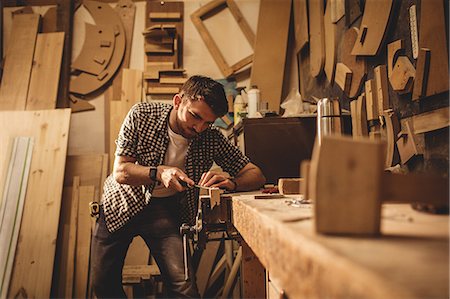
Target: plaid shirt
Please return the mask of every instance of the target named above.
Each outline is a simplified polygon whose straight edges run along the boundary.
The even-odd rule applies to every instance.
[[[134,157],[139,165],[150,166],[157,166],[162,164],[169,144],[168,129],[168,120],[172,105],[157,103],[140,103],[133,106],[125,119],[116,142],[117,147],[115,155]],[[201,175],[205,172],[209,171],[214,162],[233,177],[250,161],[244,154],[227,140],[217,128],[209,128],[190,141],[185,162],[186,174],[196,182],[200,181]],[[151,194],[155,184],[144,186],[134,186],[117,183],[111,174],[105,181],[102,203],[108,229],[111,232],[116,231],[124,225],[150,202]],[[199,193],[198,188],[192,188],[185,191],[185,195],[180,202],[182,221],[193,224],[196,216]]]

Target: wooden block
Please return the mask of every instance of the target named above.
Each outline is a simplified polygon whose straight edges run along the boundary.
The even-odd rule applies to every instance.
[[[396,114],[393,110],[387,110],[382,113],[384,118],[386,130],[386,140],[387,144],[386,157],[385,167],[391,167],[397,159],[395,158],[399,155],[396,155],[395,149],[398,138],[398,134],[400,131],[400,124],[398,118]]]
[[[418,100],[422,97],[426,95],[426,93],[429,71],[431,55],[430,50],[425,48],[421,48],[419,52],[417,63],[416,75],[414,81],[412,100]]]
[[[415,115],[404,120],[410,122],[412,132],[415,134],[419,134],[428,132],[436,130],[450,126],[450,122],[449,118],[450,112],[450,107],[446,107]]]
[[[150,256],[150,251],[144,240],[140,236],[136,236],[131,243],[126,256],[124,264],[128,269],[142,267],[148,264]],[[129,276],[132,273],[127,272]],[[125,277],[125,272],[123,274]],[[135,274],[137,273],[132,272]]]
[[[150,12],[149,14],[149,18],[153,20],[177,20],[181,19],[182,16],[180,12]]]
[[[209,188],[210,204],[212,210],[215,206],[220,204],[220,200],[221,190],[218,188],[211,188],[210,190]]]
[[[352,55],[351,51],[356,41],[358,34],[359,29],[355,27],[350,27],[344,34],[343,40],[341,46],[341,62],[347,66],[352,72],[351,83],[350,87],[347,93],[344,93],[351,99],[355,98],[359,95],[365,79],[367,71],[366,68],[366,62],[364,58]]]
[[[349,27],[361,16],[362,12],[362,10],[360,6],[360,1],[358,0],[346,0],[345,3],[345,19],[347,27]]]
[[[308,19],[307,4],[307,0],[293,0],[293,8],[295,32],[295,50],[297,54],[308,42],[309,38]]]
[[[26,111],[16,111],[0,112],[0,127],[3,128],[0,133],[0,144],[6,145],[13,136],[30,136],[35,138],[35,143],[32,160],[19,236],[19,241],[14,263],[14,270],[12,274],[7,297],[21,296],[25,291],[28,296],[36,298],[49,298],[55,254],[55,250],[59,216],[61,204],[62,184],[63,179],[70,119],[71,115],[70,109],[60,109],[56,110]],[[6,146],[0,146],[0,169],[6,169]],[[0,170],[0,182],[5,182],[4,172]]]
[[[445,15],[444,2],[442,1],[422,1],[420,7],[419,45],[419,47],[430,49],[430,51],[432,56],[430,62],[425,96],[429,96],[440,93],[445,92],[449,90],[449,77],[448,54],[448,44],[447,40]]]
[[[301,178],[280,178],[278,181],[278,185],[279,193],[284,195],[295,194],[300,194],[301,186],[305,179]]]
[[[282,90],[288,38],[289,18],[291,11],[291,1],[282,1],[262,0],[260,4],[257,31],[257,37],[255,43],[253,61],[251,72],[250,85],[257,85],[261,92],[262,98],[268,102],[268,110],[279,112],[282,94]]]
[[[345,0],[331,0],[330,3],[331,9],[330,7],[331,13],[330,12],[332,24],[333,23],[337,23],[345,14]]]
[[[55,109],[56,105],[62,57],[62,53],[64,44],[64,32],[57,32],[53,33],[42,33],[37,35],[36,47],[34,55],[33,64],[26,106],[26,110]]]
[[[172,84],[184,84],[187,80],[189,78],[185,77],[172,77],[170,76],[166,77],[162,77],[161,75],[161,79],[160,77],[159,82],[165,84],[163,83]]]
[[[359,139],[357,141],[347,137],[325,136],[322,140],[318,155],[313,158],[318,158],[313,186],[315,195],[313,199],[315,203],[315,224],[317,232],[332,234],[350,234],[375,235],[380,233],[380,219],[381,215],[380,188],[385,156],[382,142]]]
[[[169,54],[174,52],[173,45],[174,44],[162,44],[146,43],[145,46],[145,52],[151,54]]]
[[[374,68],[374,76],[376,88],[377,92],[376,93],[378,112],[379,115],[382,115],[384,111],[389,109],[390,107],[389,94],[388,85],[387,72],[386,65],[380,65]]]
[[[31,71],[40,16],[37,14],[21,14],[15,16],[13,20],[11,36],[6,53],[0,90],[0,110],[25,110],[28,90],[31,75]]]
[[[366,81],[365,86],[366,109],[367,113],[367,119],[368,121],[373,120],[378,120],[379,115],[378,112],[377,92],[374,78]]]
[[[172,95],[177,93],[181,90],[180,89],[179,87],[148,87],[147,90],[147,94],[172,94]]]
[[[72,111],[72,113],[76,113],[80,112],[87,111],[95,110],[95,107],[86,100],[81,99],[72,94],[69,94],[70,102],[69,101],[69,106]]]
[[[351,53],[353,55],[376,56],[383,42],[388,23],[393,7],[393,0],[367,0],[365,4],[363,17],[361,22],[360,29],[357,40]],[[368,31],[361,30],[366,27]]]
[[[313,78],[319,76],[323,69],[325,61],[325,51],[324,28],[324,5],[323,1],[310,1],[309,4],[309,18],[310,40],[310,73]]]
[[[394,90],[401,94],[403,94],[411,92],[412,85],[414,81],[415,73],[415,69],[408,57],[404,56],[397,57],[398,58],[390,78],[390,82],[393,89]]]
[[[342,63],[337,63],[336,66],[335,83],[342,89],[344,93],[348,94],[350,90],[351,86],[353,72],[344,64]]]

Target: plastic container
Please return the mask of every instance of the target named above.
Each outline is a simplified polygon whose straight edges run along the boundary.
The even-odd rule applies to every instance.
[[[247,92],[248,98],[248,117],[250,118],[254,118],[258,117],[258,114],[260,102],[260,91],[257,87],[256,85],[253,85],[249,91]]]

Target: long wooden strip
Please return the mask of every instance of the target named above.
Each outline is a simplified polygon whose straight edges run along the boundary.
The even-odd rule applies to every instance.
[[[323,1],[309,1],[309,19],[310,41],[310,70],[311,76],[316,77],[322,72],[324,66],[325,60],[325,52],[324,29],[324,6]]]
[[[295,50],[297,54],[308,42],[309,38],[308,19],[307,4],[307,0],[293,0],[293,10],[295,30]]]
[[[23,14],[14,17],[13,22],[11,36],[6,54],[5,62],[0,90],[0,110],[25,110],[27,96],[30,79],[32,64],[40,15],[36,14]]]
[[[36,50],[34,56],[34,60],[32,69],[29,89],[26,106],[26,110],[55,109],[56,105],[63,49],[64,43],[64,32],[57,32],[53,33],[44,33],[38,34],[36,45]]]
[[[115,140],[116,140],[122,123],[130,108],[135,104],[141,102],[142,88],[142,71],[127,69],[123,69],[121,100],[119,101],[110,101],[110,136],[109,140],[110,150],[109,155],[111,163],[110,164],[110,170],[112,170],[113,163],[115,156]]]
[[[27,136],[34,137],[35,141],[26,197],[13,271],[7,297],[15,297],[25,293],[30,298],[46,298],[50,297],[50,291],[57,233],[61,202],[61,198],[70,119],[71,113],[70,109],[59,109],[57,110],[23,111],[16,111],[0,112],[0,144],[5,144],[14,136]],[[0,169],[6,169],[6,148],[0,145]],[[0,171],[0,182],[4,182],[4,174]]]
[[[69,226],[68,252],[67,257],[67,263],[65,279],[65,298],[72,298],[74,294],[74,278],[75,274],[76,252],[77,237],[78,215],[79,206],[80,186],[80,179],[77,175],[73,180],[70,215]]]
[[[443,128],[450,126],[450,121],[449,117],[450,113],[450,107],[446,107],[415,115],[411,117],[403,119],[401,123],[411,122],[412,126],[412,130],[414,134],[419,134],[424,133]]]
[[[18,236],[22,217],[28,178],[31,164],[31,159],[33,147],[33,139],[29,137],[15,137],[13,147],[11,154],[7,179],[5,186],[5,190],[0,210],[0,297],[5,299],[11,276],[13,262],[16,250]]]
[[[74,281],[74,298],[88,298],[87,294],[88,288],[89,261],[91,237],[91,219],[89,211],[89,203],[94,200],[95,186],[80,186],[79,191],[79,201],[78,218],[76,244],[75,274]]]
[[[288,37],[289,19],[291,8],[291,0],[283,1],[261,0],[257,30],[257,34],[254,51],[253,63],[251,71],[251,85],[257,85],[260,90],[263,99],[268,102],[269,110],[278,112],[280,108],[284,70]]]
[[[336,43],[337,25],[332,22],[331,15],[332,10],[331,5],[328,5],[325,11],[324,22],[324,32],[325,54],[325,63],[324,68],[326,76],[331,85],[334,83],[334,79],[336,62]]]

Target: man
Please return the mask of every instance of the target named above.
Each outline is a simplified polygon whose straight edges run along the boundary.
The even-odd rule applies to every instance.
[[[216,129],[211,127],[216,118],[224,115],[228,109],[225,93],[221,84],[207,77],[193,76],[182,87],[180,93],[173,96],[173,105],[157,103],[141,103],[134,106],[129,112],[122,126],[116,142],[117,146],[113,173],[105,181],[102,205],[94,233],[92,248],[92,280],[94,291],[98,298],[126,297],[121,285],[123,263],[129,246],[134,236],[140,235],[149,247],[158,265],[169,297],[199,297],[194,275],[190,268],[189,279],[185,281],[182,239],[178,229],[183,222],[194,223],[199,193],[198,188],[183,187],[182,183],[218,187],[231,191],[244,191],[260,188],[265,182],[265,178],[259,168],[252,163]],[[209,171],[214,162],[226,172]]]

